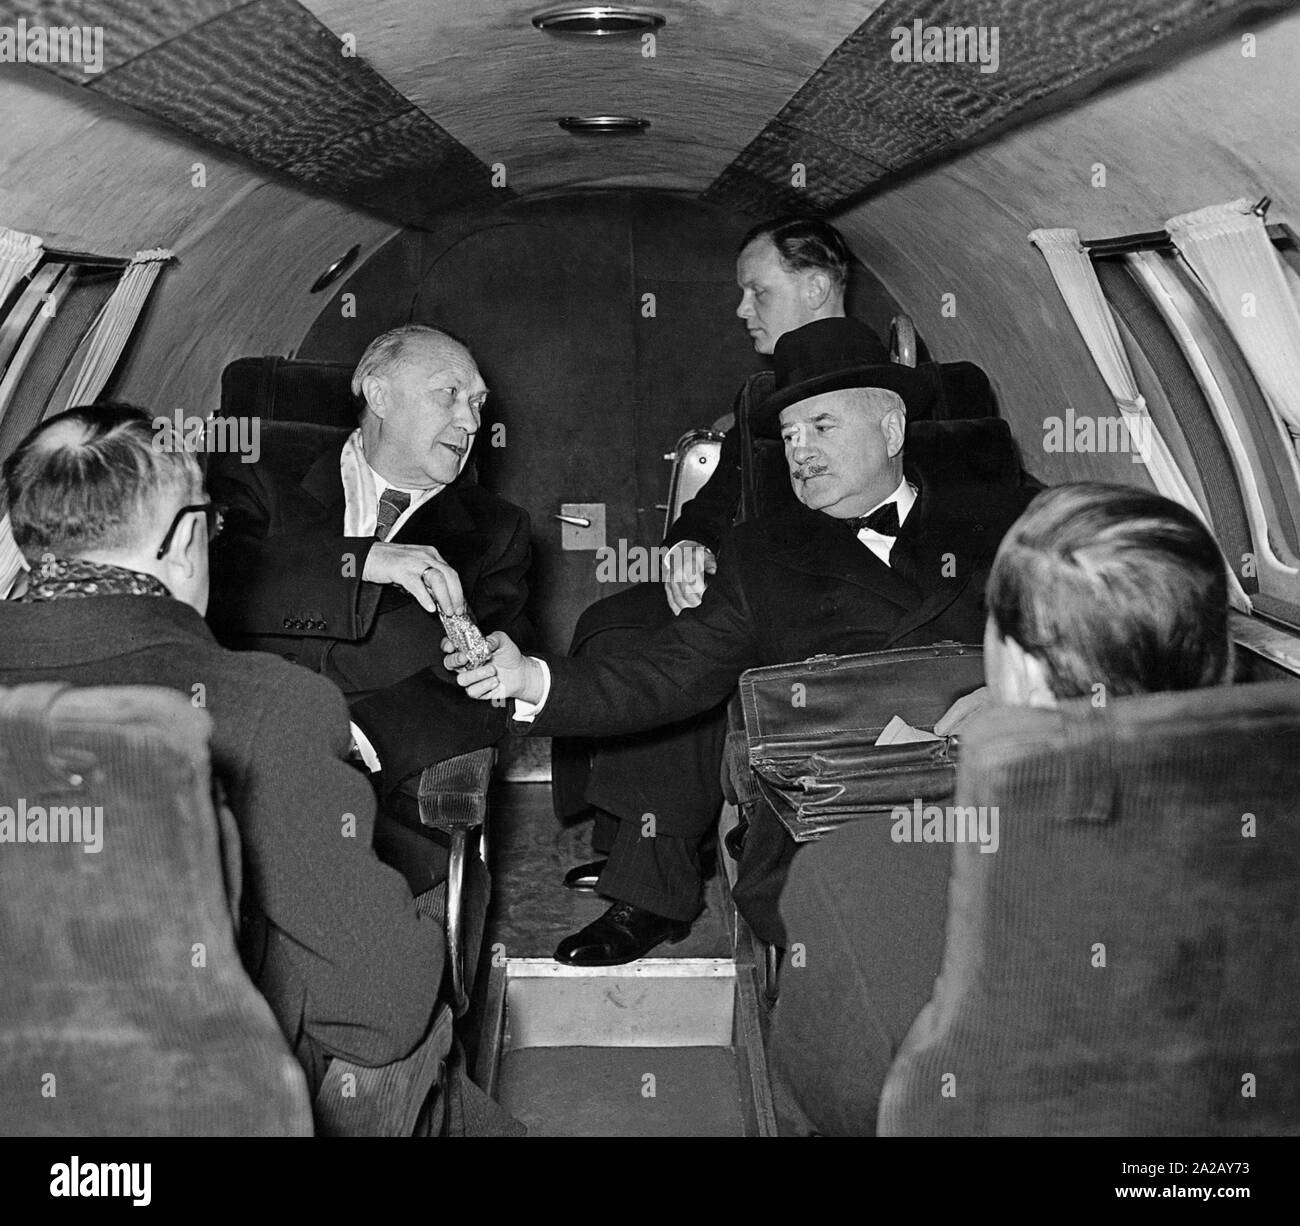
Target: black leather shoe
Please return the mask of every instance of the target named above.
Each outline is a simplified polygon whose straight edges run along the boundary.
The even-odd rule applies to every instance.
[[[599,878],[608,863],[608,859],[601,859],[596,861],[574,867],[566,873],[563,879],[564,886],[571,890],[582,892],[594,892]]]
[[[624,964],[643,957],[664,940],[676,945],[690,933],[690,923],[667,918],[624,902],[616,902],[599,918],[578,932],[564,939],[557,948],[554,956],[558,962],[575,966],[604,966]]]

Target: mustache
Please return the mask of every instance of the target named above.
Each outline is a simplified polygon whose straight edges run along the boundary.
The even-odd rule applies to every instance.
[[[807,462],[796,466],[793,470],[793,475],[800,480],[806,480],[812,477],[828,471],[829,464]]]

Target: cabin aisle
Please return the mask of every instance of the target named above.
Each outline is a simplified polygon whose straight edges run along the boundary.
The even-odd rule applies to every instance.
[[[493,893],[486,924],[485,951],[500,942],[507,957],[551,957],[559,940],[597,918],[610,903],[598,896],[566,890],[561,881],[568,868],[594,859],[590,846],[591,822],[561,827],[553,816],[549,783],[505,783],[495,786],[490,797],[488,822]],[[661,945],[652,956],[682,958],[732,957],[719,878],[716,873],[706,886],[704,911],[687,939],[677,946]]]

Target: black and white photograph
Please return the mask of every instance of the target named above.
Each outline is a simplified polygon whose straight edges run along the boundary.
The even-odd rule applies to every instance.
[[[0,1175],[24,1221],[74,1199],[87,1211],[233,1214],[297,1201],[302,1213],[533,1211],[541,1189],[590,1202],[673,1187],[683,1139],[768,1139],[778,1151],[692,1150],[690,1164],[732,1211],[780,1181],[859,1208],[1110,1206],[1126,1200],[1284,1204],[1287,1142],[1300,1134],[1300,8],[1282,0],[701,0],[574,6],[501,0],[0,0]],[[455,1166],[416,1148],[467,1139]]]

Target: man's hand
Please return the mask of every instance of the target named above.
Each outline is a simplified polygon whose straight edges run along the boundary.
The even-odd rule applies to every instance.
[[[470,697],[481,700],[518,699],[532,703],[539,703],[543,697],[544,681],[541,668],[537,661],[523,655],[515,643],[503,632],[495,632],[487,636],[486,643],[493,652],[490,661],[481,667],[457,672],[457,683],[466,690]],[[455,650],[451,640],[443,638],[444,666],[453,671],[463,669],[466,663],[465,655]]]
[[[667,554],[667,575],[664,586],[667,599],[671,610],[676,617],[683,609],[699,606],[706,584],[706,576],[716,572],[717,564],[715,555],[704,544],[686,539],[674,546]]]
[[[426,611],[433,613],[440,609],[453,613],[465,612],[463,589],[456,571],[448,565],[437,550],[430,546],[376,542],[368,552],[362,575],[362,580],[379,584],[396,584],[408,591]]]
[[[983,686],[956,700],[936,723],[934,729],[935,735],[944,736],[954,734],[973,717],[993,703],[993,698],[988,686]]]

